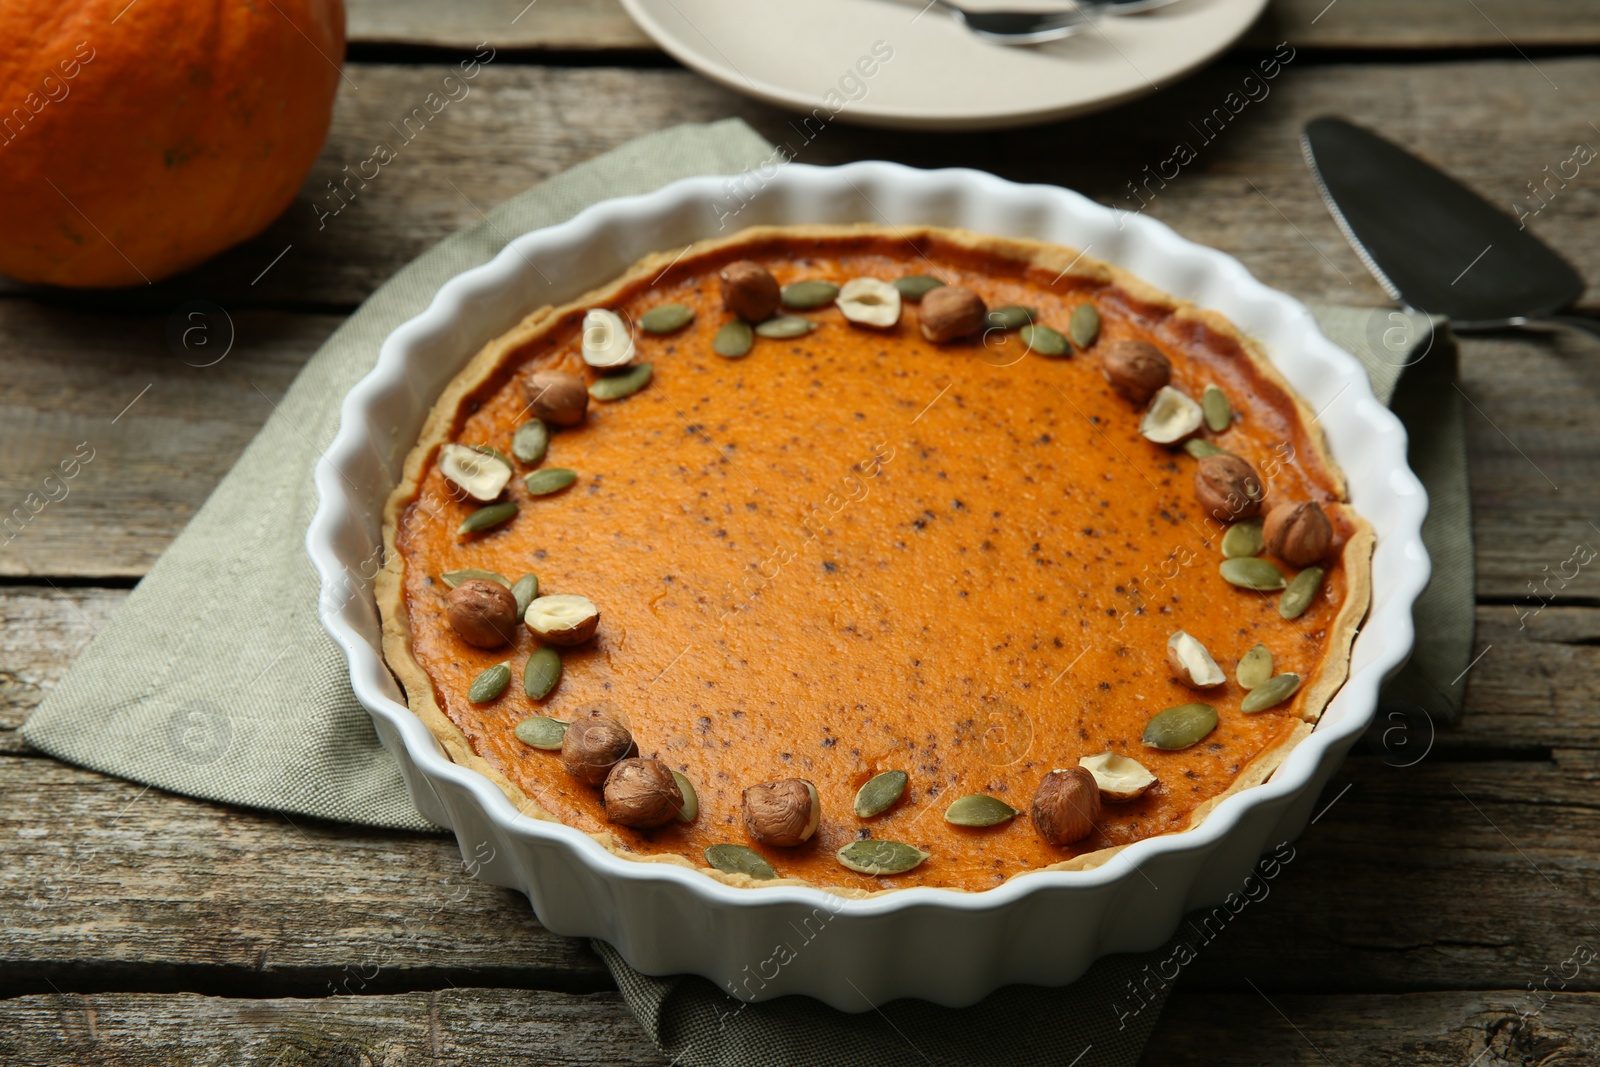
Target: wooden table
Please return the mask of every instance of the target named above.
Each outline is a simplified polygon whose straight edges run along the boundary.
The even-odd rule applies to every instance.
[[[358,303],[409,258],[514,192],[633,137],[671,124],[737,115],[779,139],[790,117],[717,88],[662,57],[610,0],[352,1],[350,58],[329,141],[298,203],[265,234],[187,277],[132,293],[50,297],[0,290],[0,498],[10,510],[83,440],[96,450],[65,499],[51,505],[0,553],[0,1061],[10,1064],[175,1064],[660,1063],[586,944],[542,931],[521,896],[471,881],[451,840],[330,825],[189,800],[62,765],[28,749],[14,732],[225,473],[305,360]],[[1477,547],[1478,659],[1463,679],[1468,710],[1415,765],[1357,746],[1267,901],[1250,906],[1185,972],[1145,1057],[1150,1064],[1600,1063],[1600,684],[1600,565],[1543,586],[1579,545],[1600,546],[1599,352],[1591,342],[1507,337],[1461,346]],[[1146,209],[1192,238],[1228,250],[1268,282],[1306,299],[1378,304],[1384,297],[1334,228],[1301,161],[1295,137],[1309,117],[1343,112],[1442,163],[1509,210],[1582,142],[1600,143],[1600,8],[1554,0],[1277,0],[1243,45],[1210,70],[1114,113],[1040,129],[951,137],[829,127],[800,154],[807,163],[882,157],[922,166],[979,165],[1011,179],[1065,184],[1112,204],[1280,40],[1296,51],[1266,100],[1250,105]],[[482,41],[496,50],[466,99],[453,103],[344,209],[319,229],[315,199]],[[1591,278],[1600,280],[1600,169],[1568,181],[1529,224]],[[238,335],[231,355],[213,367],[188,366],[166,339],[176,308],[199,297],[226,307]]]

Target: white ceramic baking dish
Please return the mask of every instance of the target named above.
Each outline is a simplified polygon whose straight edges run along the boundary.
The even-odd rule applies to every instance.
[[[1264,850],[1301,833],[1323,786],[1374,714],[1379,684],[1406,658],[1413,641],[1411,606],[1428,579],[1428,560],[1420,538],[1426,495],[1406,464],[1406,432],[1374,397],[1360,365],[1321,334],[1304,305],[1256,280],[1234,258],[1185,240],[1154,219],[1117,213],[1058,187],[1018,185],[971,170],[922,171],[870,161],[831,169],[793,164],[738,179],[707,177],[679,181],[650,194],[596,204],[566,223],[517,237],[492,260],[443,284],[429,307],[386,338],[375,367],[344,399],[340,431],[314,473],[321,500],[306,541],[323,583],[321,619],[349,658],[351,682],[425,817],[451,828],[480,878],[525,892],[544,926],[559,933],[603,938],[643,972],[702,974],[745,1000],[804,993],[850,1012],[903,996],[966,1006],[1006,983],[1071,983],[1100,955],[1160,946],[1187,910],[1219,903],[1240,885]],[[1333,452],[1347,474],[1353,503],[1377,530],[1371,613],[1354,644],[1350,676],[1309,739],[1297,746],[1269,782],[1226,799],[1195,830],[1139,841],[1096,870],[1029,874],[978,894],[916,887],[866,900],[846,900],[808,888],[733,889],[686,868],[619,859],[574,828],[521,816],[489,780],[452,762],[404,701],[383,660],[373,598],[344,592],[379,550],[381,509],[434,397],[472,354],[538,304],[564,302],[614,277],[643,255],[748,225],[857,222],[954,226],[991,234],[1038,238],[1090,251],[1169,292],[1220,312],[1258,340],[1320,416]]]

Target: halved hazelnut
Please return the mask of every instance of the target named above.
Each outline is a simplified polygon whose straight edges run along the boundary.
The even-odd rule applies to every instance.
[[[1269,553],[1296,567],[1305,567],[1316,563],[1328,554],[1333,538],[1332,525],[1322,507],[1314,501],[1279,504],[1271,509],[1264,520],[1262,530],[1265,547]]]
[[[1227,677],[1202,643],[1182,630],[1177,630],[1168,638],[1167,649],[1168,661],[1179,681],[1192,688],[1203,689],[1223,684]]]
[[[461,583],[446,596],[446,614],[451,625],[461,639],[475,647],[491,649],[505,645],[513,639],[517,617],[516,597],[504,586],[497,582],[485,579],[470,579]]]
[[[565,372],[547,369],[534,371],[523,379],[524,392],[531,412],[542,420],[562,426],[576,426],[584,420],[589,399],[588,388],[579,376]]]
[[[743,791],[743,811],[746,828],[752,838],[759,842],[782,847],[792,847],[802,844],[812,836],[819,824],[821,811],[820,799],[814,784],[799,778],[788,778],[750,786]]]
[[[1167,357],[1149,341],[1123,340],[1110,344],[1102,354],[1102,373],[1116,391],[1135,404],[1145,404],[1160,389],[1169,384],[1171,377],[1171,364]]]
[[[582,357],[589,366],[604,368],[624,365],[632,360],[635,350],[633,339],[621,317],[609,309],[595,308],[586,312],[583,322],[582,337]]]
[[[1164,445],[1180,443],[1200,429],[1204,412],[1199,404],[1181,391],[1169,386],[1164,386],[1156,391],[1141,421],[1139,429],[1142,436],[1155,443]]]
[[[1156,776],[1135,759],[1109,752],[1084,757],[1079,760],[1079,766],[1089,771],[1096,783],[1102,800],[1113,802],[1124,802],[1133,800],[1144,794],[1157,780]]]
[[[536,598],[530,602],[524,617],[525,625],[545,643],[562,647],[580,644],[591,639],[596,631],[599,619],[598,609],[588,598],[573,594],[554,594]]]
[[[684,797],[670,768],[660,760],[644,758],[626,758],[615,764],[605,778],[603,789],[604,804],[607,820],[621,825],[642,829],[658,826],[673,820],[684,806]]]
[[[733,314],[750,323],[760,323],[771,317],[779,308],[781,292],[778,282],[767,269],[754,261],[740,260],[729,264],[720,272],[721,292],[725,308]]]
[[[438,457],[438,463],[441,474],[462,492],[472,499],[486,503],[499,498],[513,472],[511,467],[496,456],[459,444],[449,443],[441,446]]]
[[[925,294],[918,310],[919,328],[924,338],[935,343],[943,343],[975,334],[984,328],[987,308],[984,302],[973,290],[960,286],[943,286]]]
[[[625,726],[613,719],[602,717],[576,719],[569,725],[563,737],[561,751],[562,763],[567,772],[592,786],[601,786],[618,763],[628,757],[633,747],[633,738]]]
[[[1209,516],[1226,523],[1252,518],[1260,513],[1264,492],[1261,480],[1248,462],[1230,453],[1220,453],[1199,459],[1193,478],[1196,499]]]
[[[890,283],[874,278],[856,278],[845,283],[836,295],[835,303],[842,315],[850,322],[876,328],[890,328],[897,323],[902,311],[902,298],[900,292]]]
[[[1050,843],[1060,846],[1071,844],[1091,834],[1101,811],[1100,792],[1093,773],[1080,766],[1050,771],[1042,781],[1033,799],[1031,817],[1038,832]]]

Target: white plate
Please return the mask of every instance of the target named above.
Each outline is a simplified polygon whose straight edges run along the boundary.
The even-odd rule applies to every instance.
[[[632,17],[667,52],[692,69],[733,90],[812,117],[790,142],[795,151],[832,121],[911,129],[950,130],[994,129],[1049,121],[1102,109],[1166,87],[1214,58],[1243,34],[1264,8],[1266,0],[1182,0],[1146,13],[1102,17],[1090,29],[1064,40],[1031,47],[1006,47],[977,38],[945,12],[898,0],[621,0]],[[1029,8],[1018,0],[972,0],[971,7]]]
[[[1011,982],[1056,985],[1072,981],[1103,954],[1154,948],[1168,939],[1187,910],[1217,904],[1240,887],[1262,853],[1303,830],[1323,785],[1373,718],[1379,684],[1404,661],[1413,641],[1411,605],[1427,581],[1428,561],[1420,536],[1426,494],[1406,464],[1406,434],[1395,416],[1375,400],[1360,364],[1322,335],[1305,306],[1255,280],[1237,260],[1186,240],[1150,217],[1122,215],[1060,187],[1019,185],[971,170],[923,171],[872,161],[831,169],[794,164],[776,168],[738,214],[739,224],[922,223],[1039,239],[1087,249],[1164,290],[1220,312],[1262,343],[1284,375],[1317,411],[1335,456],[1346,472],[1354,505],[1376,530],[1372,607],[1352,650],[1351,673],[1312,734],[1292,750],[1269,782],[1226,798],[1196,829],[1135,842],[1098,869],[1028,873],[982,893],[917,887],[867,900],[846,900],[803,885],[737,890],[686,867],[621,859],[575,828],[523,816],[488,778],[451,762],[425,725],[409,711],[383,660],[376,604],[360,580],[381,543],[381,511],[436,395],[477,350],[539,304],[564,302],[614,278],[645,254],[724,234],[708,205],[727,195],[728,177],[684,179],[649,194],[599,203],[562,224],[517,237],[491,261],[445,282],[428,308],[384,340],[375,368],[345,397],[338,434],[314,472],[320,501],[307,535],[307,548],[322,580],[321,619],[349,659],[352,685],[425,817],[451,828],[478,877],[525,892],[544,926],[560,934],[603,938],[645,973],[697,973],[750,1000],[800,992],[853,1012],[902,996],[964,1006]],[[792,957],[774,965],[775,945],[798,944]]]

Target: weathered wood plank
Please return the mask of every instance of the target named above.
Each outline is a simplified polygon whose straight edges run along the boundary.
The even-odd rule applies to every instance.
[[[1593,688],[1600,675],[1600,609],[1544,607],[1531,600],[1524,606],[1480,606],[1477,611],[1476,643],[1482,656],[1458,684],[1466,686],[1465,713],[1457,727],[1441,727],[1433,741],[1443,758],[1461,749],[1600,748],[1600,717],[1594,712],[1600,696]],[[1427,744],[1425,725],[1418,724],[1416,743]],[[1451,680],[1441,678],[1438,684],[1447,688]],[[1409,757],[1394,757],[1394,762],[1405,762]]]
[[[18,300],[0,301],[0,348],[6,352],[0,386],[0,576],[141,576],[198,508],[267,418],[301,366],[341,320],[338,316],[245,311],[190,319],[187,311],[133,318]],[[190,349],[169,343],[169,329],[190,330]],[[235,334],[233,348],[221,357],[230,330]],[[199,329],[209,330],[210,344],[201,346]]]
[[[376,831],[197,802],[42,759],[0,757],[0,840],[7,841],[7,862],[0,870],[0,997],[44,989],[201,989],[208,992],[309,996],[378,992],[427,982],[527,986],[582,990],[605,987],[609,975],[583,941],[555,936],[541,928],[521,895],[474,881],[463,867],[453,837]]]
[[[1474,7],[1449,0],[1412,0],[1401,6],[1377,0],[1273,0],[1261,22],[1244,40],[1245,47],[1288,40],[1298,46],[1365,49],[1490,47],[1553,45],[1575,47],[1600,41],[1600,18],[1586,8],[1555,0],[1519,4],[1516,0],[1483,0]],[[447,6],[423,0],[353,0],[348,4],[350,41],[359,45],[430,45],[469,49],[485,41],[499,48],[566,50],[654,50],[654,43],[634,24],[616,0],[460,0]]]
[[[1174,993],[1140,1062],[1147,1065],[1214,1065],[1220,1067],[1255,1065],[1326,1067],[1331,1063],[1384,1067],[1466,1067],[1478,1064],[1587,1063],[1600,1056],[1600,998],[1593,994],[1531,995],[1521,988],[1482,994],[1422,993],[1399,996],[1314,996]]]
[[[54,589],[44,586],[21,589],[0,589],[0,757],[29,751],[17,732],[34,707],[38,705],[96,633],[111,618],[127,594],[121,591],[100,589]]]
[[[331,1063],[384,1067],[415,1063],[466,1062],[491,1067],[527,1064],[664,1064],[615,993],[571,994],[474,988],[384,996],[326,998],[316,1001],[227,999],[187,994],[164,996],[125,994],[31,996],[0,1002],[0,1054],[9,1062],[51,1067],[88,1061],[132,1067],[258,1063],[282,1067],[317,1067]],[[1423,993],[1400,996],[1319,996],[1189,993],[1174,993],[1141,1062],[1146,1064],[1248,1067],[1358,1063],[1380,1067],[1457,1067],[1474,1062],[1582,1063],[1600,1055],[1600,995],[1563,993],[1536,1000],[1518,989],[1483,993]],[[921,1042],[926,1055],[944,1063],[944,1050]]]
[[[1593,843],[1600,824],[1594,784],[1600,779],[1600,751],[1556,750],[1550,761],[1455,763],[1427,760],[1413,767],[1396,767],[1364,754],[1349,759],[1325,792],[1321,817],[1295,845],[1295,859],[1231,923],[1223,914],[1216,936],[1209,925],[1195,932],[1197,957],[1184,972],[1196,989],[1247,989],[1245,979],[1291,991],[1393,991],[1521,986],[1554,967],[1582,941],[1600,950],[1600,933],[1590,888],[1600,865]],[[1568,988],[1600,990],[1600,968],[1589,966]]]
[[[425,0],[349,0],[347,30],[351,45],[417,45],[472,49],[486,42],[498,49],[527,49],[573,51],[657,51],[654,42],[636,25],[616,0],[459,0],[447,6]]]
[[[1479,0],[1467,5],[1448,0],[1407,0],[1399,4],[1382,0],[1272,0],[1264,15],[1245,40],[1246,45],[1287,40],[1299,47],[1371,49],[1442,49],[1467,47],[1502,49],[1514,45],[1579,47],[1600,40],[1600,19],[1592,10],[1577,10],[1563,0],[1543,0],[1524,4],[1513,0]]]
[[[450,838],[377,832],[186,800],[42,759],[0,758],[0,838],[8,842],[8,862],[0,871],[0,996],[60,990],[198,989],[247,996],[400,991],[425,983],[597,989],[606,974],[582,943],[543,932],[520,895],[471,881]],[[1600,750],[1560,750],[1551,761],[1424,763],[1397,769],[1365,753],[1352,758],[1330,788],[1324,813],[1256,903],[1195,933],[1198,958],[1183,972],[1196,989],[1241,990],[1242,975],[1271,990],[1340,992],[1515,987],[1566,955],[1576,941],[1600,942],[1586,888],[1600,870],[1593,845],[1600,828],[1593,787],[1600,778]],[[1600,969],[1589,968],[1570,982],[1569,990],[1600,990]]]
[[[570,1065],[665,1064],[615,992],[580,995],[530,991],[470,988],[387,996],[329,997],[313,1000],[230,999],[189,994],[161,996],[120,994],[31,996],[0,1002],[0,1061],[44,1067],[92,1062],[129,1067],[238,1067],[245,1064],[280,1067],[404,1067],[415,1064],[469,1063],[491,1067],[515,1064]]]
[[[1542,58],[1418,64],[1318,65],[1294,59],[1270,82],[1251,83],[1260,102],[1240,104],[1250,66],[1227,60],[1126,108],[1029,132],[953,135],[866,130],[835,121],[807,140],[791,125],[792,115],[744,99],[681,69],[541,68],[491,61],[434,117],[405,124],[454,66],[351,64],[347,74],[360,88],[339,96],[330,139],[296,203],[266,233],[176,281],[97,298],[167,312],[198,294],[228,307],[354,305],[416,254],[527,186],[633,138],[675,124],[739,116],[810,164],[881,158],[927,167],[980,165],[1010,179],[1066,185],[1126,211],[1144,210],[1194,239],[1233,253],[1260,276],[1302,297],[1356,304],[1385,299],[1338,233],[1301,161],[1296,138],[1305,121],[1318,115],[1344,112],[1450,168],[1496,204],[1538,206],[1527,188],[1569,157],[1576,142],[1597,140],[1580,102],[1600,96],[1600,58]],[[1600,278],[1600,205],[1580,172],[1530,222],[1593,281]],[[1171,163],[1180,142],[1196,155],[1186,167]],[[382,166],[370,161],[381,143],[395,155]]]

